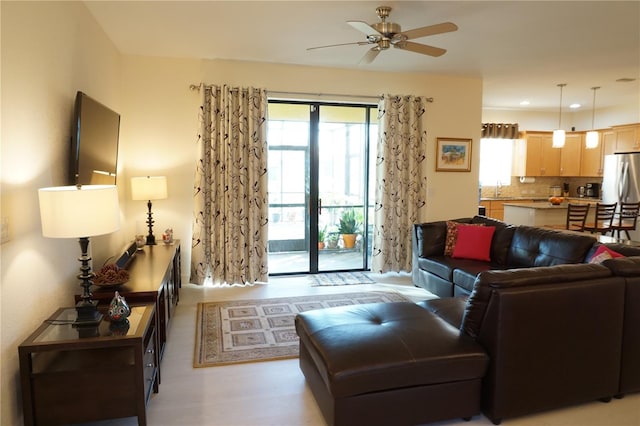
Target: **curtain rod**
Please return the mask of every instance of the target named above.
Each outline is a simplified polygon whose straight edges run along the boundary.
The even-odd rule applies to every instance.
[[[380,100],[380,96],[363,95],[347,94],[340,94],[322,93],[300,92],[293,92],[271,91],[266,91],[270,94],[289,95],[317,96],[343,97],[356,98],[373,99]],[[434,102],[434,98],[430,97],[424,99],[430,103]]]
[[[275,91],[271,91],[267,90],[267,93],[274,95],[294,95],[311,96],[315,96],[322,97],[320,96],[340,97],[359,98],[370,99],[374,99],[378,100],[380,96],[363,95],[345,94],[318,93],[306,92],[293,92]],[[191,84],[189,87],[190,90],[199,92],[203,84],[202,83],[198,84]],[[433,97],[432,97],[425,98],[426,102],[431,103],[435,102]]]

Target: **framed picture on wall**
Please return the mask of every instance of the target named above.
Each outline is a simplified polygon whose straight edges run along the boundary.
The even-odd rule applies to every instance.
[[[436,171],[457,172],[469,172],[471,169],[472,139],[456,138],[437,138],[436,153]]]

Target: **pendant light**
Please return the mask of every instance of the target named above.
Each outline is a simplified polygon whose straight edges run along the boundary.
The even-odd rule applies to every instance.
[[[563,89],[566,85],[566,83],[556,85],[560,88],[560,96],[559,119],[559,124],[558,129],[553,131],[552,148],[560,148],[564,147],[565,141],[565,131],[561,129],[561,123],[562,101],[562,93]]]
[[[592,130],[586,133],[586,148],[589,149],[597,148],[599,140],[599,136],[597,131],[595,131],[595,125],[594,127],[595,117],[595,105],[596,91],[601,87],[592,87],[593,93],[593,97],[592,120],[592,127],[591,125]]]

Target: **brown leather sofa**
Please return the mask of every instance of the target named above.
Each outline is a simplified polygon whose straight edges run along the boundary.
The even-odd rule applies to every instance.
[[[614,274],[623,278],[625,282],[625,300],[621,366],[619,396],[629,393],[640,392],[640,257],[626,257],[603,261],[603,264],[612,270]],[[615,247],[616,251],[625,254],[627,247]]]
[[[490,261],[458,259],[443,255],[447,230],[446,221],[414,224],[412,236],[413,240],[412,276],[414,285],[421,287],[440,297],[469,295],[473,289],[476,277],[480,272],[492,270],[503,270],[585,262],[593,251],[595,240],[590,234],[571,234],[535,227],[509,225],[503,222],[482,216],[469,218],[454,219],[455,222],[467,224],[480,224],[496,228],[491,242]]]
[[[505,234],[495,234],[503,243],[492,248],[492,254],[502,255],[503,262],[480,262],[461,259],[443,259],[440,272],[448,270],[452,292],[461,292],[463,280],[476,272],[470,294],[424,301],[417,304],[405,303],[351,306],[306,312],[296,317],[296,329],[300,339],[300,366],[328,424],[406,425],[432,422],[455,417],[468,418],[482,411],[496,425],[506,418],[597,400],[608,401],[613,397],[640,390],[640,273],[640,256],[606,260],[601,264],[582,263],[600,246],[592,237],[505,225],[501,223]],[[423,259],[444,257],[436,253],[442,246],[441,240],[424,231],[447,232],[443,222],[414,228],[422,244],[417,244]],[[624,245],[609,245],[612,249],[627,256],[639,256],[640,249]],[[467,276],[454,274],[455,268],[461,268]],[[428,247],[425,241],[433,241],[438,247]]]
[[[613,275],[608,266],[593,264],[571,264],[523,269],[487,271],[479,275],[474,289],[470,296],[437,299],[422,302],[422,306],[445,319],[462,334],[471,337],[483,347],[489,357],[489,366],[482,385],[482,412],[497,425],[502,419],[600,399],[607,400],[620,393],[619,389],[625,296],[625,279]]]

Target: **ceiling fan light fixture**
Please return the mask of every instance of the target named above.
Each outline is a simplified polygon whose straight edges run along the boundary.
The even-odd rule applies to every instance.
[[[597,131],[595,131],[595,105],[596,91],[601,87],[592,87],[593,93],[592,117],[592,122],[591,131],[587,132],[586,137],[586,149],[593,149],[598,147],[599,139],[599,135]]]
[[[381,6],[375,9],[381,22],[371,24],[361,21],[352,20],[346,22],[352,27],[366,36],[366,41],[347,43],[343,43],[321,46],[307,48],[307,50],[314,50],[324,48],[351,45],[360,45],[375,44],[374,48],[368,51],[358,64],[370,64],[375,58],[379,52],[393,47],[420,54],[434,57],[438,57],[446,53],[446,49],[439,48],[424,44],[407,41],[409,40],[455,31],[459,28],[451,22],[445,22],[438,24],[421,27],[404,32],[399,24],[387,20],[392,9],[387,6]]]
[[[562,93],[563,89],[566,85],[566,83],[556,85],[560,88],[560,95],[559,118],[559,122],[558,129],[553,131],[552,146],[554,148],[560,148],[564,147],[565,143],[565,131],[561,129],[561,124],[562,102]]]

